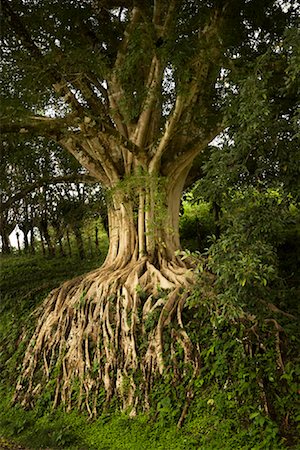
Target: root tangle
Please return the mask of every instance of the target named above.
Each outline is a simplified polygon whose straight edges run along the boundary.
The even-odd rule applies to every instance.
[[[182,288],[188,288],[193,280],[187,276],[187,268],[165,261],[159,269],[152,264],[145,257],[118,269],[105,266],[87,275],[68,282],[52,292],[44,302],[35,332],[28,346],[24,359],[22,372],[16,389],[15,400],[29,406],[46,385],[51,382],[53,407],[63,403],[68,411],[73,407],[86,408],[90,416],[96,416],[102,406],[109,403],[114,395],[121,401],[123,409],[131,408],[133,414],[137,406],[147,409],[150,405],[149,395],[155,378],[167,370],[173,370],[174,377],[182,375],[178,369],[178,356],[174,347],[180,346],[182,350],[182,362],[190,367],[196,376],[199,369],[199,352],[192,343],[185,329],[182,313],[188,293]]]

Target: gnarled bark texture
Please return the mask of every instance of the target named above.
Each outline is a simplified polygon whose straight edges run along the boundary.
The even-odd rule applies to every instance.
[[[69,409],[73,406],[81,407],[85,405],[90,415],[96,415],[100,396],[104,391],[107,404],[114,394],[120,399],[124,408],[149,407],[149,394],[153,380],[167,368],[175,372],[181,359],[195,375],[199,368],[199,356],[186,331],[182,316],[189,288],[193,282],[192,270],[174,252],[179,249],[178,216],[181,188],[185,176],[179,177],[176,183],[140,174],[134,179],[132,185],[118,186],[111,192],[109,217],[110,245],[106,261],[101,268],[82,277],[69,281],[51,293],[42,306],[36,330],[30,342],[25,356],[22,374],[17,386],[16,399],[21,397],[23,405],[30,404],[50,380],[56,379],[53,394],[53,405],[63,402]],[[175,349],[180,345],[183,356],[179,357]]]

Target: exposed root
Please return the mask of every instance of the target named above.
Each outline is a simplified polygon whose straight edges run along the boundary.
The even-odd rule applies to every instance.
[[[101,405],[101,399],[105,394],[105,403],[108,404],[113,396],[117,396],[122,403],[123,410],[130,408],[133,415],[138,404],[147,410],[149,406],[149,394],[155,377],[167,370],[173,370],[174,377],[183,375],[178,372],[178,355],[175,350],[176,345],[182,348],[182,363],[197,375],[199,368],[199,349],[195,348],[187,334],[182,316],[187,295],[183,288],[188,288],[193,279],[187,276],[187,268],[165,261],[158,269],[144,257],[121,268],[106,266],[87,275],[67,282],[49,295],[42,306],[36,330],[30,342],[25,355],[22,372],[16,388],[15,400],[21,401],[22,405],[30,405],[48,382],[55,383],[53,390],[53,408],[62,402],[69,411],[73,407],[86,408],[90,416],[96,416]]]

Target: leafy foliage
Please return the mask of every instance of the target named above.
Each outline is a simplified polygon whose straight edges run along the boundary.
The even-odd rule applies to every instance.
[[[237,303],[230,289],[221,291],[208,289],[209,282],[200,270],[199,284],[190,300],[190,310],[195,319],[194,336],[201,347],[202,369],[199,377],[195,382],[195,402],[187,427],[200,438],[203,446],[209,448],[212,436],[216,437],[216,448],[220,447],[225,436],[227,448],[284,448],[297,446],[299,418],[297,408],[299,373],[299,360],[297,354],[299,343],[299,334],[296,317],[281,315],[278,309],[270,309],[268,304],[260,301],[254,288],[248,294],[248,303],[243,305]],[[218,429],[222,429],[222,436],[218,437]]]
[[[182,247],[191,251],[197,251],[204,252],[209,245],[209,236],[215,233],[215,229],[216,229],[210,203],[200,199],[198,200],[194,200],[192,192],[188,192],[184,197],[182,204],[182,211],[180,219],[180,234]]]

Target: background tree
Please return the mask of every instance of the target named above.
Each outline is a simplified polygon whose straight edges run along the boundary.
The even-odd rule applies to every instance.
[[[48,228],[48,223],[55,221],[55,206],[68,190],[68,186],[75,182],[92,182],[91,178],[87,175],[73,158],[60,147],[54,143],[41,138],[27,138],[23,136],[14,135],[4,139],[2,143],[1,158],[1,176],[0,180],[1,196],[2,229],[9,233],[6,239],[7,243],[9,235],[17,224],[24,235],[23,239],[26,252],[29,248],[34,251],[33,239],[35,228],[40,230],[52,254],[54,250]],[[13,220],[10,227],[4,226],[5,218],[9,216]],[[3,251],[6,251],[7,246],[3,245]],[[87,192],[91,194],[92,190],[87,188]],[[56,228],[59,224],[55,222]]]
[[[268,48],[275,56],[293,8],[291,4],[284,10],[279,2],[230,0],[169,2],[94,1],[80,2],[20,2],[1,0],[5,20],[3,28],[4,60],[4,116],[2,120],[2,131],[42,135],[55,140],[72,154],[109,193],[108,208],[110,243],[108,255],[102,268],[83,279],[73,280],[51,294],[45,302],[36,330],[25,356],[23,371],[16,393],[27,405],[41,388],[40,375],[47,382],[54,370],[59,374],[53,396],[54,406],[61,401],[71,407],[75,385],[79,379],[78,406],[84,404],[91,415],[97,413],[97,401],[100,390],[104,387],[107,403],[116,394],[123,400],[123,407],[135,406],[140,402],[147,408],[154,377],[176,367],[181,357],[187,367],[191,366],[191,378],[199,371],[199,353],[186,332],[183,314],[187,293],[182,293],[182,287],[191,286],[192,277],[186,273],[190,267],[188,260],[182,261],[176,250],[180,249],[178,222],[181,194],[194,160],[221,131],[232,125],[232,118],[224,115],[222,105],[227,102],[226,85],[237,90],[238,74],[254,69],[252,65]],[[49,104],[54,117],[43,115],[41,111],[49,110]],[[182,350],[178,354],[175,350],[176,345]],[[143,393],[139,397],[137,386]]]

